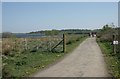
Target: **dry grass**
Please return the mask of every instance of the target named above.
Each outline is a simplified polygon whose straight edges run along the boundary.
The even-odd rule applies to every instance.
[[[3,38],[2,45],[2,54],[7,55],[11,54],[9,53],[18,52],[23,52],[24,50],[28,50],[28,51],[35,48],[42,48],[40,49],[44,50],[42,49],[47,50],[49,46],[49,48],[50,48],[56,44],[61,40],[63,40],[59,37],[60,38],[56,37],[43,37],[39,38]]]

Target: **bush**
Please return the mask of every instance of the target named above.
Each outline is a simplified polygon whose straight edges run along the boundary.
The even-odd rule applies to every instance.
[[[15,36],[10,32],[3,32],[2,34],[2,38],[9,38]]]
[[[107,25],[103,26],[103,28],[97,33],[97,37],[100,38],[101,43],[103,41],[109,41],[109,42],[113,40],[113,34],[117,34],[117,32],[114,28],[110,27]]]
[[[13,43],[9,40],[6,41],[5,38],[2,42],[2,54],[6,55],[10,55],[11,51],[13,48]]]
[[[2,50],[4,55],[9,55],[11,51],[11,47],[8,45]]]

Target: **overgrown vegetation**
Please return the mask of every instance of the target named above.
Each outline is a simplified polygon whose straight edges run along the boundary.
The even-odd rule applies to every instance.
[[[47,66],[61,57],[65,54],[67,54],[62,52],[62,43],[61,45],[57,47],[55,52],[52,52],[50,51],[52,47],[60,41],[61,41],[61,38],[59,38],[55,36],[56,37],[48,37],[34,38],[4,38],[3,41],[3,50],[2,54],[3,66],[3,77],[23,77],[28,76],[33,73],[40,69],[41,69]],[[87,37],[83,35],[67,35],[67,41],[66,39],[67,45],[67,53],[71,51],[81,42]]]
[[[106,26],[102,26],[104,27],[97,33],[97,37],[98,35],[97,41],[100,46],[103,53],[105,57],[106,62],[110,73],[115,77],[120,77],[120,52],[118,52],[119,47],[118,46],[117,44],[116,46],[117,50],[116,48],[116,53],[113,52],[113,43],[112,45],[113,38],[113,34],[117,36],[117,28],[113,28],[108,25],[104,25]],[[116,40],[118,40],[117,38]]]
[[[104,25],[102,29],[99,29],[101,30],[97,33],[97,37],[100,39],[101,43],[103,41],[107,41],[111,42],[113,39],[113,34],[116,35],[117,35],[117,29],[110,27],[107,23],[105,26]]]

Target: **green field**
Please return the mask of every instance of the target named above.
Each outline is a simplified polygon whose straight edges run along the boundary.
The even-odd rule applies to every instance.
[[[13,45],[14,44],[10,43],[12,41],[7,41],[8,42],[6,43],[7,42],[5,41],[2,42],[5,42],[5,43],[3,43],[6,48],[6,50],[4,47],[3,57],[2,55],[3,67],[3,77],[23,77],[28,76],[36,72],[41,69],[42,69],[51,64],[54,63],[54,62],[62,57],[64,57],[64,55],[70,52],[76,47],[84,40],[86,39],[86,36],[76,35],[70,35],[72,36],[67,36],[66,41],[67,41],[66,44],[66,52],[64,53],[63,54],[61,46],[55,49],[57,50],[54,52],[49,51],[48,47],[50,47],[51,46],[47,46],[50,44],[46,44],[45,40],[47,41],[49,41],[44,38],[45,39],[41,41],[40,41],[41,39],[28,39],[31,41],[26,43],[28,43],[28,47],[27,48],[29,49],[24,49],[24,44],[22,48],[22,44],[18,42],[14,43],[15,44],[18,46]],[[46,46],[47,49],[41,50],[42,48],[35,49],[34,46],[38,45],[39,47],[40,42],[42,43],[42,41],[43,41],[45,45],[41,44],[44,46]],[[59,41],[61,40],[59,39],[56,40],[55,38],[53,39],[55,40],[52,42],[57,43],[59,42],[55,42],[54,41]],[[6,46],[6,44],[8,44],[11,45],[10,48],[7,48]],[[20,40],[18,37],[16,41]],[[12,48],[12,46],[14,46],[17,48]],[[52,39],[49,40],[54,40]],[[38,41],[36,40],[40,40]]]

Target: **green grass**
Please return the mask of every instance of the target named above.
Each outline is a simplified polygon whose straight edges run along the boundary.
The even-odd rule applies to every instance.
[[[120,77],[120,64],[119,53],[115,54],[113,53],[112,46],[110,43],[111,42],[100,42],[98,39],[98,43],[105,57],[105,60],[107,64],[108,69],[112,76],[113,75],[115,77]]]
[[[87,37],[82,37],[84,38],[80,38],[80,40],[76,42],[66,46],[66,52],[72,52],[80,43],[84,41]]]
[[[42,52],[39,50],[35,52],[25,51],[27,52],[20,53],[16,53],[15,56],[12,57],[12,56],[3,57],[3,62],[6,63],[6,64],[3,69],[3,76],[14,77],[23,77],[28,76],[34,73],[39,70],[44,68],[49,65],[53,63],[57,60],[64,56],[66,54],[74,50],[82,41],[86,39],[86,37],[82,37],[82,38],[79,39],[81,40],[77,40],[73,43],[69,44],[66,46],[66,51],[67,49],[66,53],[61,52],[57,53],[59,52]]]
[[[43,68],[54,61],[58,58],[64,54],[62,53],[57,53],[45,52],[43,53],[39,52],[35,52],[33,53],[29,53],[23,54],[19,56],[13,57],[8,57],[8,61],[7,59],[6,61],[8,65],[6,65],[5,70],[6,68],[5,72],[6,70],[9,74],[6,75],[14,77],[25,76],[30,75],[32,73],[38,70],[39,69]]]

